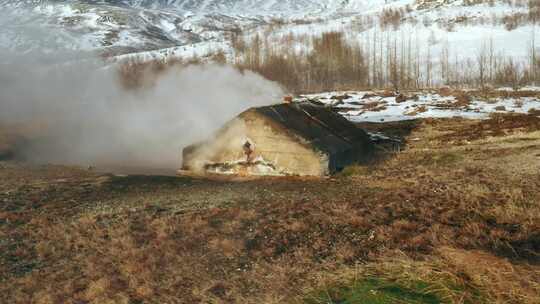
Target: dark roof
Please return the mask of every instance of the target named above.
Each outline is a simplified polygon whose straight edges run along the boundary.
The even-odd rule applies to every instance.
[[[315,147],[320,150],[331,154],[349,150],[359,145],[366,145],[370,144],[369,136],[362,130],[358,128],[352,123],[327,107],[315,105],[307,102],[301,103],[285,103],[255,108],[251,109],[282,125],[288,130],[297,134],[309,142]]]

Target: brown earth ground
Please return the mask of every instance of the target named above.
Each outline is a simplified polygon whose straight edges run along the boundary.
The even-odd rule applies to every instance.
[[[354,166],[329,179],[274,178],[239,182],[177,177],[105,175],[73,167],[29,165],[5,161],[0,163],[0,303],[301,303],[319,291],[366,276],[376,276],[405,284],[417,280],[429,282],[435,293],[448,303],[540,303],[540,117],[531,115],[500,115],[484,121],[456,119],[426,120],[402,123],[366,125],[369,129],[405,136],[406,144],[400,151],[384,148],[386,158],[368,167]]]

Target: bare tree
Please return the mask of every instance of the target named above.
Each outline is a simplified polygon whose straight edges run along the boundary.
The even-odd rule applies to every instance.
[[[426,79],[425,86],[427,87],[431,87],[432,83],[432,65],[431,44],[428,43],[427,49],[426,68]]]
[[[534,17],[532,26],[531,35],[530,52],[530,67],[531,79],[536,86],[537,76],[537,69],[538,61],[537,63],[536,44],[536,30],[535,25],[536,21],[536,17]]]
[[[485,88],[485,82],[486,68],[488,56],[486,46],[484,41],[483,41],[480,49],[477,54],[476,58],[476,62],[478,67],[478,77],[480,88],[484,90]]]

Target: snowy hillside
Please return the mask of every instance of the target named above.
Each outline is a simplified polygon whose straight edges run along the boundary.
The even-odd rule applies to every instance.
[[[530,22],[528,2],[524,0],[509,1],[503,0],[281,0],[161,0],[157,1],[145,0],[56,1],[36,0],[20,1],[0,0],[0,47],[21,53],[36,51],[54,53],[60,50],[74,50],[80,53],[96,53],[102,56],[118,58],[135,58],[142,60],[206,56],[222,50],[228,58],[234,58],[234,49],[230,43],[232,35],[240,35],[248,40],[256,34],[269,36],[269,41],[276,42],[290,34],[311,37],[330,31],[340,31],[345,33],[350,42],[368,45],[375,38],[384,36],[386,40],[412,40],[423,55],[436,58],[446,51],[451,56],[451,60],[473,59],[488,42],[495,48],[497,53],[525,60],[530,52],[530,40],[537,35]],[[295,46],[300,51],[309,51],[310,47],[309,43]]]
[[[76,3],[64,4],[55,4],[39,5],[32,7],[19,7],[5,14],[1,25],[4,30],[0,35],[1,44],[10,49],[30,51],[36,49],[46,49],[53,50],[62,48],[76,50],[105,50],[109,52],[125,53],[151,49],[156,49],[201,42],[206,38],[192,30],[192,24],[184,25],[186,19],[180,15],[167,12],[125,7]]]
[[[260,16],[265,15],[280,16],[308,16],[309,14],[328,15],[336,13],[355,12],[360,12],[385,6],[397,4],[413,4],[414,0],[170,0],[166,1],[162,0],[155,1],[151,0],[108,0],[94,1],[90,0],[74,1],[52,1],[42,0],[18,1],[2,0],[0,4],[6,7],[27,7],[43,5],[54,5],[60,3],[79,3],[91,5],[102,5],[141,9],[164,10],[173,11],[181,13],[208,14],[215,13],[215,14]]]
[[[346,92],[331,92],[303,95],[295,99],[296,102],[302,102],[309,101],[330,107],[351,121],[356,122],[385,122],[407,120],[422,118],[447,118],[458,117],[474,119],[487,119],[491,113],[515,113],[540,115],[540,102],[533,92],[527,92],[531,97],[504,97],[504,93],[489,99],[474,97],[463,98],[463,92],[442,95],[438,92],[413,92],[408,95],[401,94],[389,96],[383,92],[361,92],[350,91]],[[529,88],[533,90],[538,90],[538,88]]]

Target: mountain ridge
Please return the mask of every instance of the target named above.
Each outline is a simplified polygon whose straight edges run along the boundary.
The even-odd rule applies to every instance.
[[[485,1],[457,0],[290,0],[283,1],[243,0],[161,0],[157,1],[141,0],[67,0],[63,1],[45,0],[18,1],[0,0],[0,26],[4,29],[0,34],[0,46],[15,52],[29,52],[36,51],[55,52],[60,49],[73,50],[79,52],[97,52],[107,56],[114,56],[152,51],[150,58],[163,58],[170,55],[182,57],[201,55],[200,50],[230,50],[230,37],[239,33],[276,26],[285,35],[289,33],[306,33],[303,24],[313,24],[314,30],[307,30],[307,34],[342,29],[368,19],[367,25],[360,26],[358,34],[380,23],[384,32],[383,23],[388,21],[396,26],[402,23],[423,24],[422,31],[434,31],[430,24],[438,24],[450,32],[467,30],[467,23],[472,21],[475,31],[489,35],[493,30],[485,26],[473,24],[477,22],[495,22],[490,19],[500,19],[526,13],[526,9],[521,6],[512,7],[502,0]],[[469,39],[465,33],[464,39]]]

